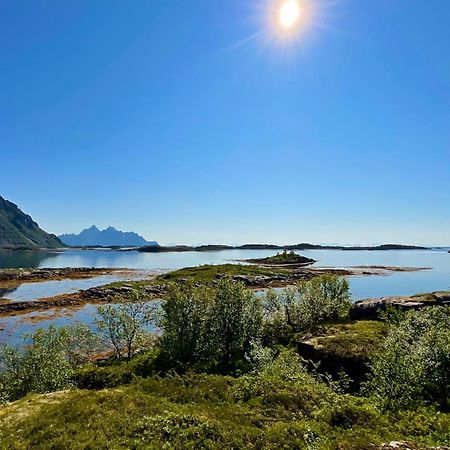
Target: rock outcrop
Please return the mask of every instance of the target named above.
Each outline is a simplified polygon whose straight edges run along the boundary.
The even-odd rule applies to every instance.
[[[351,319],[360,320],[378,320],[380,312],[384,311],[389,306],[393,306],[405,311],[410,310],[415,310],[430,306],[450,306],[450,292],[441,291],[425,294],[420,294],[412,296],[396,296],[362,300],[355,303],[350,310],[350,315]]]

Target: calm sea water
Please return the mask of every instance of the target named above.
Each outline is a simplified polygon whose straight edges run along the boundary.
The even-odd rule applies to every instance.
[[[53,324],[57,326],[64,326],[79,323],[87,324],[94,332],[98,330],[97,323],[100,318],[97,312],[97,305],[88,304],[83,306],[72,308],[61,308],[42,311],[35,311],[10,317],[0,318],[0,345],[5,344],[16,346],[20,346],[24,344],[26,334],[31,334],[40,328],[46,328]],[[154,324],[149,327],[149,331],[154,332],[158,332],[158,328]]]
[[[302,251],[300,253],[317,261],[315,266],[326,267],[346,267],[364,265],[423,267],[430,267],[430,271],[394,273],[388,276],[373,276],[351,277],[350,281],[353,299],[394,295],[407,295],[429,291],[450,289],[450,255],[447,250],[441,250],[375,251],[350,251],[328,250]],[[68,250],[59,253],[15,251],[0,251],[0,268],[31,267],[35,268],[52,267],[100,267],[142,269],[151,271],[168,270],[204,264],[217,264],[273,255],[274,250],[231,250],[212,252],[152,253],[127,252],[96,250],[88,251]]]
[[[326,267],[377,266],[427,267],[432,270],[414,272],[400,272],[385,276],[366,276],[350,277],[350,285],[353,299],[398,295],[408,295],[439,290],[450,290],[450,255],[447,249],[439,250],[379,251],[347,251],[329,250],[303,251],[298,253],[317,260],[316,267]],[[44,252],[0,251],[0,268],[85,267],[127,268],[154,271],[168,270],[204,264],[220,264],[245,259],[269,256],[274,254],[274,250],[232,250],[212,252],[159,253],[155,254],[148,253],[108,251],[102,250],[84,251],[69,250],[61,252]],[[95,326],[96,314],[95,306],[87,305],[77,309],[60,309],[22,314],[14,317],[0,318],[0,343],[18,343],[21,333],[32,331],[39,327],[45,327],[52,323],[60,325],[80,321]],[[54,282],[23,284],[15,291],[8,294],[16,299],[44,297],[87,287],[90,283],[99,284],[111,281],[111,278],[90,280],[70,280],[62,282]]]
[[[36,283],[23,283],[16,287],[12,288],[0,288],[0,298],[6,299],[11,302],[28,301],[33,301],[41,298],[57,296],[57,295],[76,292],[80,290],[85,290],[89,288],[105,285],[114,282],[122,280],[142,279],[143,275],[136,274],[135,277],[120,275],[107,275],[84,279],[53,280],[49,281],[44,281]]]

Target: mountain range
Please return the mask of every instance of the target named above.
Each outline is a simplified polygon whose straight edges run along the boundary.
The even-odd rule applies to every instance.
[[[20,210],[17,205],[7,200],[0,196],[0,247],[5,248],[15,248],[19,247],[32,248],[55,248],[62,247],[65,245],[54,235],[43,231],[31,217]]]
[[[125,232],[118,230],[111,226],[103,230],[100,230],[94,225],[89,228],[85,229],[79,234],[64,234],[59,236],[59,239],[65,244],[69,246],[92,246],[111,247],[116,246],[120,247],[149,246],[155,246],[159,244],[155,241],[148,241],[137,233],[131,232]]]

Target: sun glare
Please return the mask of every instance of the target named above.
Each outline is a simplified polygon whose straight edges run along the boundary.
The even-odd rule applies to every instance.
[[[250,19],[255,25],[256,31],[236,44],[235,47],[257,42],[262,52],[272,48],[278,56],[292,55],[293,52],[303,51],[315,36],[318,30],[324,28],[326,10],[335,3],[342,0],[248,0],[254,12]]]
[[[294,26],[298,22],[301,13],[300,6],[297,0],[285,0],[281,5],[279,13],[279,20],[281,25],[286,28],[290,28]]]

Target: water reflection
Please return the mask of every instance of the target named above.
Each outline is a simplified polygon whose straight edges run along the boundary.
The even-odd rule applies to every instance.
[[[399,272],[386,276],[369,276],[349,277],[352,299],[398,295],[409,295],[440,290],[450,290],[450,255],[447,250],[379,251],[338,251],[334,250],[304,251],[300,253],[317,261],[315,267],[383,266],[418,267],[429,267],[433,270],[413,272]],[[252,258],[271,256],[276,252],[272,250],[237,250],[213,252],[160,253],[156,254],[133,252],[103,251],[85,251],[70,250],[59,253],[19,252],[10,252],[0,251],[0,265],[11,267],[30,266],[33,257],[37,267],[103,267],[153,270],[158,269],[172,269],[203,264],[218,264]],[[20,337],[24,331],[29,332],[52,323],[63,325],[77,321],[95,325],[96,318],[96,305],[87,305],[77,309],[62,308],[49,311],[32,312],[12,317],[0,317],[0,343],[20,342]],[[16,299],[33,299],[43,296],[57,295],[62,290],[67,291],[68,285],[63,282],[50,282],[22,284],[19,288],[10,290],[6,295]],[[70,280],[71,285],[70,289],[87,288],[73,285],[74,281],[86,282],[90,280]],[[102,284],[109,281],[97,280]]]
[[[8,295],[10,295],[16,291],[17,287],[16,285],[16,287],[2,288],[0,286],[0,300],[1,300],[8,297]]]
[[[63,294],[76,292],[80,290],[85,290],[93,287],[100,286],[122,280],[126,281],[134,279],[140,279],[145,276],[136,274],[134,277],[119,275],[107,275],[95,277],[87,279],[76,279],[58,280],[35,282],[27,283],[25,282],[13,288],[0,288],[0,297],[14,302],[21,301],[31,301],[47,297],[51,297]]]
[[[46,264],[51,265],[52,261],[61,254],[58,252],[41,251],[7,250],[0,250],[0,268],[9,268],[13,269],[20,268],[33,268],[44,267]]]
[[[97,305],[88,304],[80,307],[62,308],[56,308],[44,311],[35,311],[14,316],[0,318],[0,345],[5,344],[16,346],[20,346],[24,344],[24,335],[33,333],[40,328],[46,329],[52,324],[59,326],[64,326],[79,323],[87,324],[94,332],[98,332],[97,325],[99,318],[97,311]],[[155,322],[149,327],[149,331],[158,333],[159,330]],[[158,305],[158,301],[153,301],[152,304]]]
[[[350,277],[350,283],[353,299],[395,295],[409,295],[421,292],[450,289],[450,255],[447,250],[353,251],[325,250],[312,250],[298,252],[316,260],[315,266],[330,267],[371,266],[429,267],[433,269],[428,271],[394,273],[388,276],[376,276]],[[233,262],[237,260],[270,256],[276,253],[272,250],[232,250],[208,252],[162,253],[140,253],[136,251],[127,252],[100,250],[67,250],[57,253],[11,251],[7,252],[0,250],[0,266],[16,267],[26,265],[31,266],[34,257],[35,267],[100,267],[160,270],[174,269],[205,264],[219,264]]]

